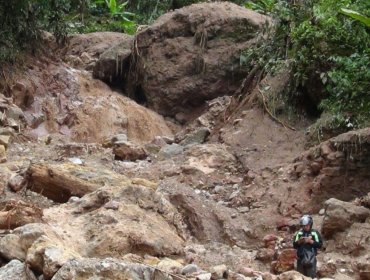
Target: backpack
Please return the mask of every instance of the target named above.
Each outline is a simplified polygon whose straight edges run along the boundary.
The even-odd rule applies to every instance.
[[[315,262],[315,252],[313,250],[309,250],[305,249],[307,250],[303,250],[301,258],[301,265],[306,268],[309,268],[313,266]]]

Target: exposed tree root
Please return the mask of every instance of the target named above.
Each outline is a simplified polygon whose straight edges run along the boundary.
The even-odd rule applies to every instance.
[[[272,114],[270,110],[268,108],[266,102],[265,97],[262,91],[258,88],[258,90],[262,97],[264,108],[268,114],[269,114],[271,118],[283,126],[283,127],[288,128],[295,131],[296,129],[293,127],[287,124],[280,120]]]

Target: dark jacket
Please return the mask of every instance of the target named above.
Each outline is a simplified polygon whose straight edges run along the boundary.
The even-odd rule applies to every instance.
[[[315,254],[317,254],[317,249],[322,247],[323,244],[322,239],[320,233],[316,230],[312,229],[308,231],[305,231],[301,229],[295,234],[293,242],[293,247],[298,250],[297,251],[297,257],[300,258],[302,257],[304,249],[305,250],[314,250]],[[299,244],[298,241],[301,237],[307,237],[311,236],[314,241],[313,244],[309,244],[305,243]]]

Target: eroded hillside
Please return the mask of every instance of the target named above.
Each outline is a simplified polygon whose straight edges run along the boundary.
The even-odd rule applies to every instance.
[[[265,95],[279,94],[289,82],[286,71],[259,81],[241,70],[231,78],[236,49],[248,46],[263,38],[258,31],[268,18],[230,3],[205,3],[170,12],[135,37],[112,33],[97,33],[74,36],[66,48],[61,50],[49,36],[46,42],[52,52],[42,58],[30,57],[23,69],[12,68],[4,71],[6,89],[0,97],[1,119],[0,139],[1,173],[0,252],[1,260],[0,279],[205,279],[308,279],[293,270],[295,251],[292,247],[292,237],[298,226],[298,219],[304,213],[313,213],[315,227],[325,236],[325,247],[318,255],[318,271],[320,278],[341,279],[370,279],[370,161],[370,128],[348,132],[306,150],[305,133],[310,121],[300,119],[289,125],[284,116],[277,119],[263,105]],[[251,26],[246,37],[235,43],[235,38],[222,35],[226,27],[238,29],[242,25]],[[102,81],[115,85],[115,91]],[[268,92],[261,92],[260,88],[268,88]]]

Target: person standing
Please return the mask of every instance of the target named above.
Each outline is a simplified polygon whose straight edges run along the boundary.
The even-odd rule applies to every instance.
[[[297,271],[304,275],[312,278],[316,278],[317,260],[316,261],[317,249],[322,248],[323,242],[320,233],[316,230],[312,228],[313,226],[313,218],[309,215],[305,215],[301,217],[300,222],[301,229],[295,234],[293,242],[293,246],[297,251]]]

